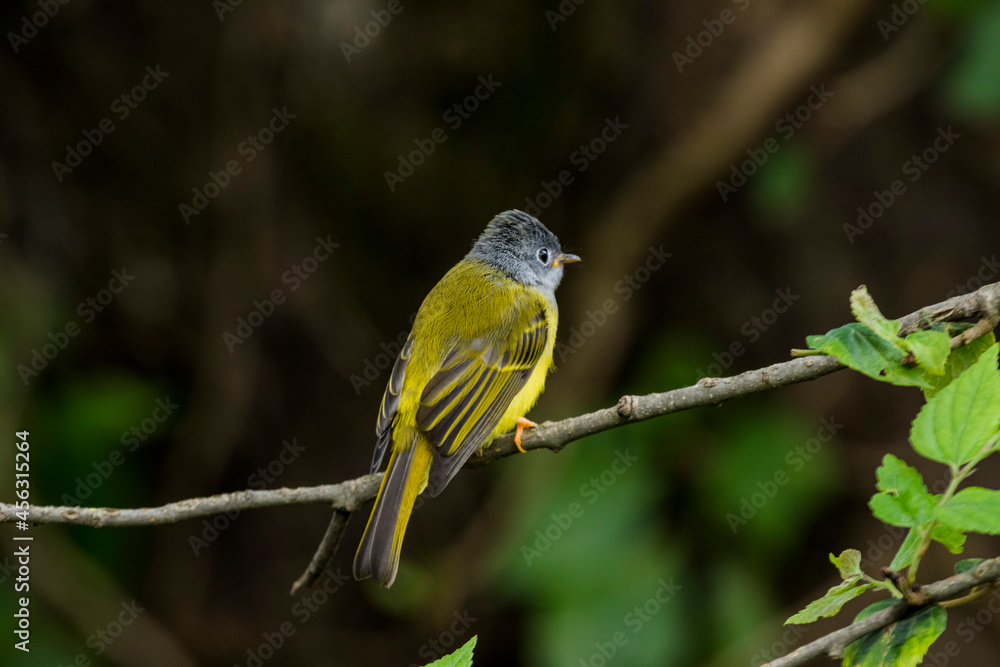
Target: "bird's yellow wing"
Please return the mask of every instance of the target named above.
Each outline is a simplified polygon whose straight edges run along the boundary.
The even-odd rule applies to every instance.
[[[427,491],[433,497],[443,489],[464,463],[484,442],[494,430],[515,397],[526,384],[545,350],[549,329],[544,308],[539,304],[538,310],[521,319],[518,334],[500,337],[492,341],[481,338],[457,341],[446,354],[440,367],[423,388],[416,416],[417,426],[436,449],[428,480]]]

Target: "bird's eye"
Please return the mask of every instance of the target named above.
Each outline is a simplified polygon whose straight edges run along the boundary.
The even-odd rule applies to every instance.
[[[548,263],[549,252],[547,248],[540,248],[537,253],[537,257],[543,265],[547,265]]]

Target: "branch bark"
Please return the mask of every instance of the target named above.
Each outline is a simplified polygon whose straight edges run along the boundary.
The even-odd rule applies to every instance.
[[[526,450],[539,449],[561,450],[566,444],[609,429],[671,413],[703,406],[717,405],[727,400],[817,378],[845,367],[832,357],[812,356],[788,361],[726,378],[704,378],[695,385],[667,392],[640,396],[623,396],[615,406],[556,422],[546,422],[524,433],[522,444]],[[334,509],[351,513],[377,494],[382,475],[378,473],[334,484],[290,489],[248,490],[189,499],[157,507],[126,509],[34,505],[19,509],[16,504],[0,503],[0,522],[17,522],[27,512],[26,521],[37,524],[72,524],[100,528],[171,524],[230,511],[300,504],[327,503]],[[469,465],[479,467],[516,453],[512,434],[507,434],[496,439],[491,446],[470,459]]]
[[[825,654],[832,658],[840,658],[845,648],[851,643],[867,633],[887,627],[920,607],[911,605],[903,599],[894,605],[823,637],[761,667],[792,667],[803,664],[811,659]],[[955,599],[967,591],[978,586],[997,582],[1000,578],[1000,558],[985,561],[971,570],[925,586],[920,589],[929,604]]]
[[[19,509],[16,504],[0,503],[0,522],[11,522],[23,520],[17,513],[27,513],[26,522],[37,524],[69,524],[93,527],[129,527],[171,524],[237,510],[320,503],[327,503],[338,509],[353,512],[365,501],[376,495],[382,476],[378,474],[368,475],[336,484],[307,487],[266,490],[247,490],[179,501],[158,507],[129,509],[52,506],[31,506]]]
[[[235,510],[327,502],[336,512],[319,549],[306,572],[294,583],[293,592],[314,582],[336,550],[350,514],[377,494],[382,474],[361,477],[336,484],[290,489],[248,490],[180,501],[158,507],[130,509],[38,506],[19,508],[14,504],[0,503],[0,523],[25,520],[31,523],[57,523],[101,527],[145,526],[174,523]],[[556,422],[546,422],[525,432],[522,442],[524,449],[561,450],[566,444],[609,429],[692,408],[720,404],[724,401],[818,378],[845,367],[836,358],[809,355],[726,378],[704,378],[694,385],[666,392],[639,396],[624,395],[615,406]],[[975,319],[977,332],[984,333],[995,327],[1000,317],[1000,286],[1000,281],[919,310],[901,318],[901,335],[938,322]],[[486,449],[470,459],[469,466],[481,466],[516,453],[512,433],[498,438]]]

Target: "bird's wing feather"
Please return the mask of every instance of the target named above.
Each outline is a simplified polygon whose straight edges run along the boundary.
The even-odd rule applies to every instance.
[[[503,336],[491,343],[481,339],[457,341],[445,356],[439,369],[424,386],[416,416],[417,425],[436,449],[428,482],[428,493],[433,496],[441,491],[473,452],[477,450],[494,430],[513,400],[532,374],[546,346],[548,331],[545,309],[540,305],[529,318],[523,320],[518,336]]]
[[[371,468],[372,475],[378,471],[385,453],[389,447],[392,439],[392,425],[397,412],[403,387],[407,365],[411,354],[413,341],[412,334],[404,345],[393,367],[381,404],[376,428],[377,440]]]

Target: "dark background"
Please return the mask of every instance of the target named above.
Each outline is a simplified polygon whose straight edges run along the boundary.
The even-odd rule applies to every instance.
[[[308,486],[351,479],[368,471],[386,356],[429,290],[499,210],[529,207],[584,263],[568,267],[560,294],[559,367],[531,417],[555,420],[613,404],[620,395],[662,391],[784,360],[790,348],[849,320],[848,293],[863,283],[890,317],[1000,279],[996,255],[1000,171],[1000,7],[989,1],[866,3],[855,0],[576,4],[476,3],[386,2],[97,2],[4,2],[0,58],[0,443],[30,430],[33,503],[136,507],[254,487]],[[932,488],[945,469],[919,460],[906,441],[921,395],[843,371],[817,381],[592,436],[557,455],[539,451],[466,472],[413,515],[397,582],[390,591],[345,579],[370,506],[352,520],[325,593],[309,608],[287,590],[307,564],[330,518],[322,505],[256,510],[217,522],[128,529],[33,527],[31,660],[13,651],[9,632],[0,647],[4,664],[185,665],[268,665],[421,665],[477,635],[476,665],[601,665],[613,648],[618,665],[754,665],[841,626],[876,595],[854,602],[835,620],[788,632],[781,622],[838,581],[826,554],[859,547],[872,574],[888,563],[903,538],[869,515],[875,467],[887,451],[919,466]],[[1000,648],[1000,622],[981,610],[976,632],[963,620],[983,606],[954,611],[936,652],[953,640],[961,653],[951,664],[992,665]],[[0,629],[8,628],[14,607],[11,528],[1,542]],[[923,582],[947,576],[956,558],[935,544],[919,572]],[[434,148],[400,184],[385,179],[440,128]],[[0,446],[0,499],[13,501],[13,445]],[[998,541],[973,537],[967,556],[996,556]],[[1000,466],[988,460],[973,482],[996,488]],[[308,263],[319,237],[339,245],[324,262]],[[224,340],[247,317],[260,324],[238,345]],[[118,294],[108,290],[115,270],[135,277]],[[609,144],[597,141],[608,122],[620,129]],[[52,360],[27,373],[47,344]],[[583,510],[564,530],[572,502]],[[650,249],[672,254],[659,267]],[[297,283],[294,266],[315,269]]]

